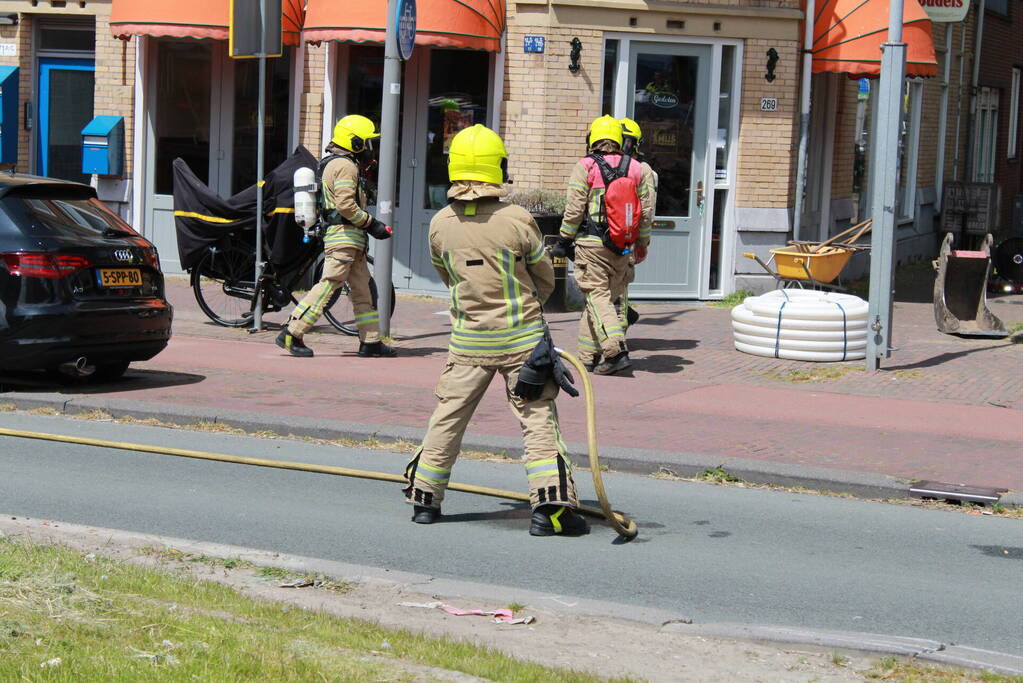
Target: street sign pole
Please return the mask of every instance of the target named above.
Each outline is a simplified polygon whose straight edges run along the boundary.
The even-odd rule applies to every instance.
[[[397,173],[398,121],[402,77],[401,72],[401,60],[410,58],[415,34],[415,0],[388,0],[382,96],[377,206],[377,219],[388,225],[394,225],[394,199]],[[386,337],[390,336],[390,319],[393,306],[391,285],[392,281],[393,238],[381,241],[377,245],[374,274],[378,292],[378,308],[381,336]],[[399,18],[403,24],[401,34],[402,44],[399,48]]]
[[[890,357],[895,246],[896,201],[903,87],[906,51],[906,45],[902,40],[903,16],[903,0],[891,0],[890,7],[888,41],[882,45],[882,53],[878,108],[878,117],[871,153],[873,167],[871,174],[872,235],[870,257],[870,273],[866,369],[870,371],[878,369],[881,360]]]
[[[270,3],[266,0],[260,0],[260,44],[258,58],[258,81],[257,132],[257,159],[256,226],[256,247],[255,282],[257,297],[252,331],[262,331],[262,289],[259,285],[265,268],[263,257],[263,196],[265,123],[265,81],[267,52],[266,35],[266,23]]]

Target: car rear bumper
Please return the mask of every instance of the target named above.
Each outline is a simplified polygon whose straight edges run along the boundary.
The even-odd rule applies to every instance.
[[[77,302],[69,306],[52,307],[15,317],[11,330],[0,332],[0,368],[9,370],[47,368],[85,356],[89,362],[140,361],[152,358],[166,347],[170,339],[173,308],[164,300],[118,302]]]

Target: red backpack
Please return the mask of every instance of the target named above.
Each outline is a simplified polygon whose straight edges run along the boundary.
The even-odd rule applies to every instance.
[[[632,166],[633,160],[629,155],[621,155],[618,165],[613,169],[601,155],[592,154],[587,157],[592,159],[599,170],[605,189],[601,211],[603,218],[602,225],[597,225],[605,246],[621,253],[627,253],[638,237],[641,217],[641,206],[638,194],[639,164]]]

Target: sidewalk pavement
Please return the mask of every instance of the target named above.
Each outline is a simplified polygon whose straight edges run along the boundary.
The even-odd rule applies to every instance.
[[[728,308],[683,303],[637,304],[642,319],[628,333],[634,369],[624,376],[593,376],[602,460],[615,469],[647,473],[666,470],[686,477],[718,466],[748,481],[843,491],[869,497],[905,497],[909,481],[919,479],[1023,491],[1023,346],[1010,340],[953,337],[936,332],[930,303],[897,302],[894,314],[895,353],[877,373],[864,372],[862,363],[814,364],[745,355],[733,349]],[[356,356],[357,340],[321,326],[306,338],[317,357],[301,360],[286,355],[272,343],[285,314],[268,315],[269,329],[257,334],[212,325],[199,310],[184,278],[168,277],[168,296],[175,307],[175,334],[168,349],[149,362],[134,364],[123,381],[98,386],[64,387],[29,373],[1,378],[0,402],[25,408],[47,404],[72,413],[100,408],[117,415],[155,416],[174,423],[214,419],[250,429],[324,437],[421,438],[434,405],[433,388],[445,361],[448,329],[447,301],[400,295],[392,326],[400,359],[364,359]],[[463,447],[521,453],[521,434],[496,381],[473,419]],[[558,401],[562,426],[575,461],[585,461],[584,400],[564,396]],[[574,353],[577,313],[548,315],[555,341]],[[991,306],[1008,326],[1023,320],[1023,295],[996,299]],[[1012,492],[1004,501],[1023,504],[1023,496]]]

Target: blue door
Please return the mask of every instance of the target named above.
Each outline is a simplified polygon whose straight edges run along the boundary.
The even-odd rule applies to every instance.
[[[39,64],[38,152],[36,170],[40,175],[89,183],[89,177],[81,172],[81,131],[93,117],[94,91],[94,60],[41,58]]]

